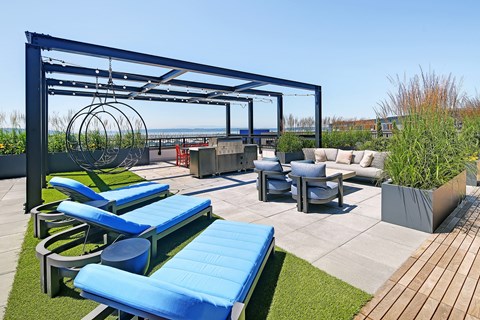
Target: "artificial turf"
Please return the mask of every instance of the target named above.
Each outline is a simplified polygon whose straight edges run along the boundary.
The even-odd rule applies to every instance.
[[[307,262],[277,247],[267,263],[247,308],[247,319],[351,319],[372,296],[314,267]],[[96,303],[79,297],[79,290],[74,289],[71,280],[67,279],[62,283],[60,294],[53,299],[40,292],[39,263],[35,256],[35,247],[40,241],[33,237],[33,226],[30,220],[23,244],[12,290],[9,297],[4,319],[79,319],[95,308]],[[202,217],[160,240],[158,256],[151,264],[151,273],[156,270],[192,240],[214,220]],[[60,175],[78,180],[95,189],[103,191],[144,180],[134,174],[127,172],[116,175],[88,175],[82,172],[73,172]],[[43,194],[44,200],[48,202],[64,198],[62,194],[52,189],[44,189]]]

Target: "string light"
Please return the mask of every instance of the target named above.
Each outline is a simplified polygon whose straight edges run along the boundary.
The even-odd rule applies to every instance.
[[[62,85],[63,83],[63,81],[59,81],[59,84]]]
[[[122,78],[127,79],[128,78],[127,75],[123,75],[125,76]]]
[[[73,96],[77,95],[75,94],[77,93],[73,92]]]
[[[97,74],[101,73],[100,72],[98,68],[95,70],[96,75]]]

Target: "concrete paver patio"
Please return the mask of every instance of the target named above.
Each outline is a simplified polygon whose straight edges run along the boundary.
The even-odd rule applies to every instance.
[[[13,281],[17,264],[18,257],[24,237],[30,215],[23,214],[23,205],[25,201],[25,178],[11,179],[0,180],[0,273],[0,318],[3,318],[4,310]]]
[[[295,201],[289,196],[271,197],[269,202],[259,202],[255,183],[257,174],[252,172],[223,174],[219,176],[198,179],[189,175],[189,170],[167,162],[163,162],[153,165],[133,168],[133,171],[147,179],[170,184],[170,190],[183,194],[203,196],[212,199],[213,213],[225,219],[271,225],[275,226],[276,245],[308,261],[317,267],[369,293],[374,293],[428,237],[429,234],[381,222],[381,189],[371,184],[348,180],[344,182],[345,188],[344,206],[340,208],[335,201],[327,205],[312,206],[313,212],[308,214],[297,211]]]

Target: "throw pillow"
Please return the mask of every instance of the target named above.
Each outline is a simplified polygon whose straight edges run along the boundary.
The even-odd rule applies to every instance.
[[[359,164],[363,158],[365,151],[363,150],[359,150],[361,151],[353,151],[353,154],[352,163],[357,164]]]
[[[324,162],[327,161],[327,157],[324,149],[315,149],[315,153],[314,151],[315,157],[315,161],[316,163],[320,162]]]
[[[373,156],[373,161],[371,162],[371,166],[380,169],[384,169],[384,165],[387,154],[386,152],[375,152]]]
[[[338,150],[336,161],[336,163],[343,164],[350,164],[352,159],[353,153],[353,151]]]
[[[365,152],[365,153],[360,163],[360,166],[364,168],[369,167],[371,164],[373,160],[373,153]]]

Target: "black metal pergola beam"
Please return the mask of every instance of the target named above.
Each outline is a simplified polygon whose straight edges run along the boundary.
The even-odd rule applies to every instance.
[[[96,93],[92,91],[82,91],[54,89],[49,89],[48,92],[51,95],[73,96],[80,97],[87,97],[92,98]],[[135,97],[135,100],[146,101],[168,102],[185,104],[185,101],[170,99],[172,98],[165,98],[154,96],[149,96],[142,95]],[[115,94],[108,92],[110,93],[98,93],[98,98],[105,98],[125,100],[131,100],[130,96],[126,94]],[[215,106],[216,105],[220,105],[225,106],[230,104],[230,102],[224,101],[217,101],[209,103],[205,101],[199,100],[200,101],[192,104],[207,105]]]
[[[49,73],[55,73],[102,78],[109,78],[109,71],[100,69],[70,66],[64,66],[57,64],[44,63],[44,70]],[[172,79],[167,82],[173,86],[174,86],[204,90],[211,90],[221,92],[234,92],[236,87],[222,85],[198,82],[176,79]],[[126,72],[112,71],[112,77],[113,79],[125,81],[144,82],[150,81],[153,85],[163,80],[159,77],[148,75],[143,75]],[[242,90],[242,93],[261,96],[279,96],[283,94],[281,92],[249,89],[247,90]]]
[[[181,99],[177,102],[187,103],[187,100],[191,100],[190,102],[200,101],[221,102],[226,101],[248,103],[251,99],[243,97],[239,97],[223,96],[219,98],[208,98],[207,94],[195,93],[187,93],[183,91],[179,91],[155,89],[145,91],[144,87],[127,86],[117,85],[110,85],[102,83],[98,90],[103,92],[99,92],[99,95],[103,95],[104,90],[112,90],[120,92],[129,92],[128,98],[132,99],[136,99],[142,95],[157,95],[174,97]],[[96,83],[81,81],[63,80],[47,78],[46,82],[48,86],[58,88],[74,88],[77,90],[71,90],[72,94],[80,92],[87,92],[79,89],[94,89],[98,86]],[[133,97],[131,96],[131,92],[138,93]],[[90,94],[93,96],[96,92],[91,90]],[[172,101],[167,98],[167,102]],[[157,100],[161,102],[165,100]]]
[[[164,84],[173,79],[187,72],[184,70],[172,70],[159,77],[160,81],[157,83],[148,83],[143,86],[141,91],[135,91],[128,94],[132,97],[136,97],[141,92],[147,91],[145,90],[150,90],[162,84]]]
[[[220,76],[249,81],[255,81],[285,87],[314,91],[316,86],[311,84],[262,75],[241,71],[202,64],[158,56],[120,49],[71,40],[51,36],[37,33],[26,32],[28,42],[45,50],[53,50],[63,52],[86,55],[103,58],[110,58],[121,61],[137,63],[172,69],[177,69],[215,76]]]

